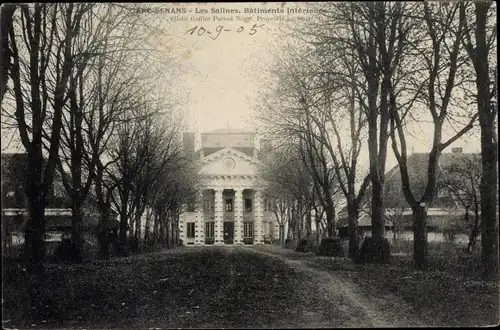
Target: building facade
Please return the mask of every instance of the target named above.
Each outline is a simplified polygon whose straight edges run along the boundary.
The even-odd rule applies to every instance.
[[[184,147],[186,152],[192,153],[199,164],[199,183],[197,201],[194,205],[186,205],[180,217],[180,236],[185,245],[228,245],[261,244],[274,240],[278,234],[278,225],[273,213],[267,208],[268,204],[264,196],[266,184],[259,175],[259,169],[261,165],[265,150],[256,147],[256,138],[254,133],[231,129],[221,129],[201,134],[201,148],[195,152],[194,141],[194,133],[184,133]],[[261,145],[265,148],[267,142],[261,141]]]

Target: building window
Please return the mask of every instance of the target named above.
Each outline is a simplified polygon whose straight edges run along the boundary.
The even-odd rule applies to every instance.
[[[233,203],[232,199],[226,199],[226,211],[229,212],[233,212]]]
[[[195,212],[195,204],[190,202],[187,205],[187,212]]]
[[[252,210],[252,199],[248,198],[245,198],[245,212],[251,212]]]
[[[187,238],[195,238],[195,223],[193,222],[188,222],[187,225]]]
[[[206,212],[214,212],[214,204],[212,199],[205,199],[204,202],[203,206],[203,210]]]
[[[252,238],[253,236],[253,222],[244,222],[244,238]]]
[[[205,237],[208,238],[214,238],[214,222],[209,222],[205,223]]]

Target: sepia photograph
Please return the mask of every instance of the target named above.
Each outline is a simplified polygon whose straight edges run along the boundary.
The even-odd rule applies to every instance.
[[[495,1],[310,2],[6,3],[0,5],[1,129],[2,325],[4,329],[266,329],[458,327],[492,327],[500,325],[499,259],[497,10]]]

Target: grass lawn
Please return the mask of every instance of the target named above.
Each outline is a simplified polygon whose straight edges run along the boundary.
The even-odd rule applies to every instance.
[[[396,297],[407,303],[414,313],[422,318],[426,324],[433,326],[475,326],[496,325],[499,321],[499,297],[498,282],[484,282],[480,280],[479,259],[479,253],[469,255],[459,250],[447,249],[440,246],[440,253],[436,249],[429,251],[429,271],[418,271],[413,269],[411,256],[393,256],[391,265],[387,266],[377,265],[356,265],[346,259],[335,259],[327,257],[317,257],[310,253],[297,253],[287,249],[276,250],[276,252],[297,260],[302,260],[311,266],[328,270],[337,275],[358,285],[365,296],[377,302],[381,311],[399,308],[396,302],[392,301],[390,297]]]
[[[312,300],[307,295],[307,281],[299,274],[287,268],[281,260],[260,256],[251,252],[234,249],[215,248],[209,249],[179,248],[165,253],[153,253],[106,261],[94,261],[77,265],[48,265],[45,278],[36,280],[19,270],[4,269],[3,298],[3,327],[97,328],[196,327],[288,327],[303,323],[301,306],[309,304]]]

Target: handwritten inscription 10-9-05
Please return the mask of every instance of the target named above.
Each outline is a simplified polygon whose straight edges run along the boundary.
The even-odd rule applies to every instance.
[[[207,35],[212,39],[215,40],[220,36],[222,32],[229,32],[234,31],[239,34],[245,32],[249,34],[249,35],[253,35],[257,33],[258,29],[262,28],[265,24],[258,25],[253,23],[253,26],[249,28],[244,26],[241,26],[236,29],[231,29],[220,25],[216,27],[214,32],[211,31],[201,26],[196,26],[186,31],[187,34],[200,36]]]

